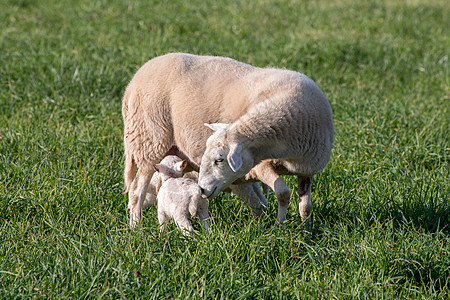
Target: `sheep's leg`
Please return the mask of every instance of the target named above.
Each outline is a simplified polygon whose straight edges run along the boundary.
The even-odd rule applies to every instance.
[[[277,221],[281,223],[285,221],[287,212],[287,208],[289,204],[290,200],[290,192],[289,188],[284,181],[280,176],[275,170],[271,164],[258,164],[254,169],[255,174],[259,180],[268,185],[275,193],[277,198],[278,204],[278,208]]]
[[[268,206],[268,202],[267,201],[266,196],[268,196],[268,186],[262,183],[264,191],[264,194],[262,190],[261,191],[261,183],[259,182],[254,182],[252,185],[253,189],[255,193],[259,198],[260,199],[260,203],[263,205],[263,209],[264,211],[266,210]]]
[[[302,220],[305,224],[305,229],[309,232],[311,229],[311,214],[312,208],[311,193],[311,189],[312,181],[313,177],[304,177],[298,176],[298,183],[299,205],[299,212]]]
[[[266,200],[265,202],[267,207],[268,204],[266,198],[269,197],[269,188],[270,188],[267,184],[261,183],[261,188],[262,186],[263,193],[265,197],[264,199]]]
[[[148,186],[151,178],[154,172],[153,169],[145,166],[141,166],[138,171],[135,178],[132,183],[129,193],[129,199],[128,210],[130,214],[130,227],[134,227],[141,223],[141,216],[143,204],[145,199]]]
[[[261,200],[259,195],[255,192],[253,185],[255,183],[249,183],[247,184],[241,184],[231,185],[230,188],[235,194],[249,206],[252,211],[253,215],[259,216],[263,214],[264,212],[264,207]],[[262,193],[261,194],[263,197]]]
[[[152,205],[156,205],[157,203],[157,192],[161,186],[162,182],[161,181],[161,176],[159,176],[159,174],[155,172],[151,179],[147,189],[146,196],[143,205],[143,210],[147,208]]]

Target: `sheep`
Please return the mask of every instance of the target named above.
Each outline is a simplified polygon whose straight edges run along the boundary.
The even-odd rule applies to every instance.
[[[147,198],[155,197],[149,182],[154,172],[153,166],[169,153],[173,152],[187,161],[191,168],[198,172],[206,141],[211,132],[203,128],[203,122],[230,122],[236,119],[246,111],[242,110],[250,104],[247,98],[235,97],[233,83],[236,79],[234,73],[253,69],[253,67],[227,58],[205,57],[179,53],[173,53],[152,59],[142,66],[136,73],[128,85],[124,94],[122,104],[122,113],[124,124],[124,133],[125,167],[124,171],[125,185],[125,193],[129,193],[128,210],[130,214],[130,226],[133,227],[140,223],[142,207]],[[259,185],[255,182],[248,184],[231,185],[230,189],[250,207],[255,215],[261,215],[267,206],[267,201],[259,189]],[[222,81],[226,85],[217,89],[217,83]],[[223,93],[229,94],[224,98]],[[219,100],[222,104],[218,108]]]
[[[285,222],[287,207],[290,200],[290,190],[279,174],[298,175],[299,213],[308,230],[310,229],[312,204],[311,197],[311,184],[314,175],[325,168],[330,159],[335,132],[333,127],[332,114],[328,100],[316,84],[305,75],[286,70],[267,70],[261,71],[265,76],[255,83],[264,84],[255,88],[260,89],[268,86],[272,87],[270,97],[251,107],[247,112],[234,122],[227,124],[204,124],[215,132],[207,140],[206,148],[201,163],[198,181],[204,195],[210,198],[216,197],[221,190],[239,178],[244,177],[249,178],[256,177],[274,190],[278,201],[278,211],[277,218],[278,222]]]
[[[198,215],[203,227],[204,231],[208,232],[210,228],[208,205],[207,199],[202,197],[200,188],[194,180],[181,177],[183,169],[186,167],[186,161],[176,156],[171,155],[166,157],[159,163],[154,166],[161,178],[161,186],[158,192],[157,198],[158,208],[158,220],[161,227],[161,232],[165,232],[167,223],[173,219],[177,225],[181,230],[183,234],[187,235],[195,230],[189,220],[188,212],[192,216]]]
[[[146,197],[150,180],[154,172],[153,165],[159,162],[171,151],[186,161],[191,168],[198,172],[206,146],[206,141],[212,133],[203,123],[227,123],[231,124],[263,103],[270,104],[273,98],[280,97],[280,93],[298,73],[268,68],[258,68],[226,57],[199,56],[181,53],[172,53],[151,59],[138,70],[126,88],[122,103],[122,112],[124,124],[125,176],[125,193],[129,193],[128,209],[130,214],[130,227],[140,223],[143,204]],[[254,214],[261,215],[267,205],[267,201],[256,182],[244,184],[234,184],[242,182],[242,178],[230,185],[231,190],[249,206]],[[273,175],[272,164],[263,163],[254,168],[247,179],[253,181]],[[273,180],[277,182],[275,191],[279,203],[289,202],[289,194],[286,198],[286,186],[277,177]],[[324,97],[318,88],[305,90],[319,95],[308,96],[303,94],[302,98],[309,99]],[[327,145],[317,147],[325,152]],[[312,101],[304,104],[315,106]],[[291,74],[290,78],[282,74]],[[299,94],[303,93],[299,85]],[[278,110],[275,105],[272,110]]]

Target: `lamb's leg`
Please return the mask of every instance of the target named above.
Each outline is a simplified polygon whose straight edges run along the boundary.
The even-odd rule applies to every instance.
[[[313,177],[304,177],[298,176],[298,183],[299,205],[299,212],[302,220],[305,224],[305,229],[309,232],[311,229],[311,214],[312,208],[311,193],[311,189],[312,181]]]
[[[289,204],[290,200],[290,192],[289,188],[281,177],[276,172],[272,165],[268,163],[266,164],[262,163],[253,168],[255,174],[259,180],[271,187],[274,191],[276,195],[278,203],[278,208],[277,221],[281,223],[285,221],[287,212],[287,208]]]
[[[208,203],[206,199],[202,199],[201,202],[201,206],[198,210],[197,213],[202,225],[204,232],[209,232],[210,228],[210,217],[208,207]]]
[[[159,209],[158,210],[158,222],[160,226],[160,232],[161,234],[165,234],[167,230],[166,231],[167,224],[169,220],[169,219],[166,218],[166,215],[163,210]]]
[[[146,196],[148,185],[153,174],[154,170],[146,165],[140,167],[131,185],[129,193],[129,199],[128,210],[130,214],[130,227],[134,227],[139,224],[140,224],[141,220],[142,207]]]
[[[174,220],[176,224],[182,232],[183,235],[187,235],[187,236],[194,231],[194,229],[190,222],[188,218],[185,214],[176,214],[178,215],[174,216]]]
[[[255,183],[249,183],[247,184],[239,184],[231,185],[230,188],[233,192],[249,206],[252,211],[253,215],[259,216],[263,214],[265,210],[259,195],[255,192],[253,185]]]

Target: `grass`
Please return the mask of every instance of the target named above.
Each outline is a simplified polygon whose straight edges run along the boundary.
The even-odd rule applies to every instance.
[[[450,190],[449,161],[450,147],[449,4],[441,0],[387,1],[228,1],[65,1],[0,0],[0,298],[129,298],[160,299],[211,298],[305,298],[448,299],[450,284]],[[173,226],[167,238],[159,238],[155,207],[144,212],[144,226],[135,232],[128,229],[127,198],[123,194],[123,165],[121,97],[126,85],[139,66],[152,57],[174,51],[227,56],[259,66],[283,67],[303,72],[315,80],[327,96],[332,107],[337,134],[332,159],[326,169],[315,177],[313,189],[314,224],[311,236],[301,233],[295,192],[285,226],[274,228],[277,206],[274,196],[270,195],[268,216],[253,218],[243,203],[226,194],[210,201],[213,229],[210,235],[185,238]],[[295,180],[286,177],[289,186],[295,188]]]

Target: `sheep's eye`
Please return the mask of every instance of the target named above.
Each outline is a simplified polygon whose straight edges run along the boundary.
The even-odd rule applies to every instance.
[[[221,163],[222,161],[223,163],[223,159],[219,159],[215,160],[215,165],[217,165]]]

